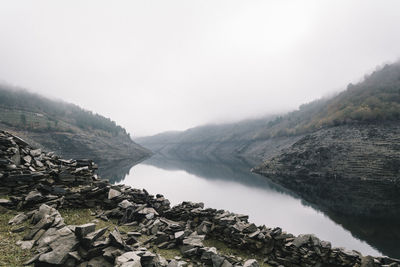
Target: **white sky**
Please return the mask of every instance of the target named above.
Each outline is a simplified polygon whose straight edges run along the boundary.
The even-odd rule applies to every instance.
[[[183,129],[210,122],[230,121],[293,109],[304,103],[344,88],[348,83],[357,81],[380,64],[397,60],[400,53],[400,1],[396,0],[316,0],[236,1],[232,0],[132,1],[68,0],[30,1],[0,0],[0,79],[45,95],[71,102],[115,120],[135,136],[154,134],[166,130]]]

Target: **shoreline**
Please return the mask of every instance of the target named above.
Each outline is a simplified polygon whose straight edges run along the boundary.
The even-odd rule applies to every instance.
[[[143,266],[185,266],[178,264],[180,260],[174,260],[158,262],[161,256],[149,251],[150,247],[156,247],[160,249],[179,249],[186,264],[192,265],[203,264],[215,266],[257,266],[261,264],[292,266],[376,266],[400,264],[398,260],[382,257],[363,256],[359,253],[338,248],[332,248],[329,242],[322,241],[313,235],[302,235],[296,236],[284,232],[279,227],[272,229],[248,222],[248,216],[209,208],[205,209],[203,204],[187,202],[171,207],[169,201],[159,194],[155,196],[149,195],[146,190],[139,190],[123,185],[113,185],[95,175],[95,164],[89,160],[84,161],[64,160],[50,153],[35,150],[21,139],[3,131],[0,135],[0,143],[5,148],[0,167],[0,195],[7,195],[9,199],[1,199],[0,205],[12,210],[23,210],[26,220],[37,214],[44,215],[33,220],[36,224],[32,226],[25,241],[31,241],[33,249],[37,249],[38,256],[30,263],[41,264],[54,264],[49,266],[60,266],[68,261],[81,264],[97,258],[115,265],[118,258],[127,253],[132,256],[126,262],[138,262]],[[101,220],[118,220],[118,225],[132,226],[142,234],[150,237],[146,244],[136,239],[127,242],[131,236],[122,234],[116,229],[110,232],[108,237],[103,236],[108,230],[94,231],[95,226],[91,225],[85,234],[78,232],[88,227],[75,228],[59,222],[63,219],[56,209],[71,208],[79,209],[88,208],[96,210],[96,215]],[[244,260],[219,253],[215,248],[207,247],[203,244],[206,239],[214,239],[231,247],[244,251],[249,255],[255,255],[257,259]],[[42,236],[62,229],[67,232],[68,240],[74,245],[66,249],[61,249],[53,243],[62,236],[38,248]],[[79,248],[96,249],[95,257],[82,257]],[[48,258],[56,252],[58,251],[63,261],[57,265],[49,262]],[[122,254],[108,258],[103,255],[111,248],[116,246]],[[89,235],[97,238],[88,246],[85,241]],[[53,218],[53,222],[44,223],[43,219]],[[27,157],[31,158],[32,164],[28,167]],[[101,243],[98,248],[93,244],[97,241]],[[33,239],[38,232],[42,235]],[[36,225],[42,221],[42,227]],[[78,257],[70,256],[79,253]],[[57,217],[58,223],[54,224]]]

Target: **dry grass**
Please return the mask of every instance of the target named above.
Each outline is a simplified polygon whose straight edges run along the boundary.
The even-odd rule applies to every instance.
[[[4,209],[3,211],[0,207],[0,266],[9,266],[11,267],[22,266],[22,264],[33,256],[33,251],[27,250],[23,250],[15,243],[19,240],[22,240],[22,237],[26,234],[28,230],[29,222],[26,222],[20,225],[16,226],[12,226],[8,225],[8,221],[14,217],[18,212]],[[11,230],[22,226],[26,227],[25,231],[18,233],[12,233]]]
[[[239,249],[228,247],[225,243],[215,239],[207,239],[203,242],[206,247],[215,247],[220,254],[227,255],[232,255],[238,257],[239,257],[244,261],[248,260],[249,259],[256,259],[260,265],[260,266],[265,267],[270,267],[270,265],[263,263],[264,259],[264,258],[259,255],[246,253],[245,251]]]

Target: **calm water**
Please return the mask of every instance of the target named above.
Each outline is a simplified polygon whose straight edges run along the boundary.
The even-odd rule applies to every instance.
[[[384,238],[376,237],[377,233],[375,225],[368,222],[353,220],[341,219],[331,215],[327,216],[292,193],[270,182],[265,178],[249,172],[250,167],[239,162],[232,163],[200,162],[174,160],[158,157],[147,160],[133,167],[119,168],[122,172],[114,181],[123,183],[138,188],[145,188],[149,193],[154,194],[160,193],[170,200],[172,205],[178,204],[185,201],[203,202],[206,207],[229,210],[233,212],[249,215],[249,220],[259,225],[263,224],[269,227],[279,226],[285,231],[295,234],[313,233],[321,239],[330,241],[333,246],[360,251],[364,255],[371,255],[378,256],[383,254],[395,257],[397,241],[389,242]]]

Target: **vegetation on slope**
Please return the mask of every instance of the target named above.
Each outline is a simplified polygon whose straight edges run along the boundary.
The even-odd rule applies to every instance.
[[[83,109],[76,105],[67,103],[60,101],[54,101],[33,93],[6,85],[0,85],[0,106],[1,122],[10,126],[37,132],[44,131],[57,131],[76,132],[80,130],[87,130],[114,136],[119,135],[128,135],[125,129],[118,125],[110,119]]]
[[[208,125],[193,128],[183,132],[179,132],[163,133],[155,136],[137,139],[144,144],[152,143],[156,143],[223,142],[230,142],[247,140],[250,141],[262,140],[277,137],[281,137],[294,136],[312,132],[322,128],[347,124],[389,121],[400,121],[400,62],[392,64],[387,65],[366,76],[363,81],[355,85],[349,84],[346,90],[331,98],[320,99],[307,104],[301,105],[299,109],[282,116],[270,116],[262,118],[221,125]]]

